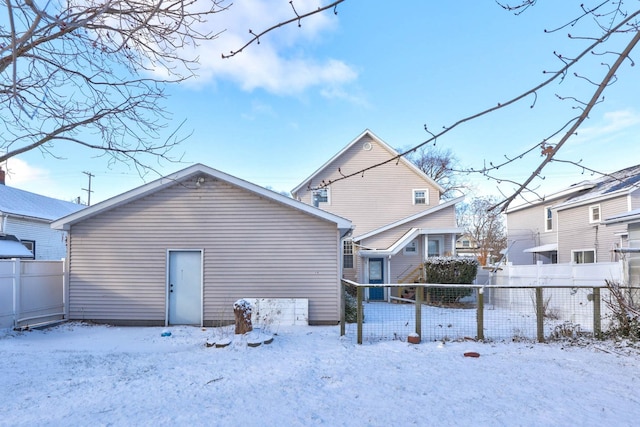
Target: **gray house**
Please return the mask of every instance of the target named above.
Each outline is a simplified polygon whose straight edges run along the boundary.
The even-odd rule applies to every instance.
[[[593,180],[583,181],[536,201],[508,209],[507,214],[507,231],[510,247],[508,258],[513,264],[534,264],[538,261],[545,263],[588,263],[618,261],[620,252],[616,249],[628,246],[629,234],[626,225],[620,222],[611,222],[605,228],[605,219],[620,216],[640,208],[640,165],[620,170]]]
[[[233,303],[240,298],[308,298],[309,324],[336,324],[340,317],[341,238],[351,230],[350,221],[200,164],[196,164],[169,176],[159,179],[54,222],[51,227],[69,232],[67,268],[69,318],[117,324],[157,325],[188,324],[209,326],[233,320]]]
[[[5,185],[4,172],[0,168],[0,258],[20,257],[41,260],[59,260],[66,256],[65,232],[51,229],[50,225],[53,221],[61,217],[80,210],[87,206],[39,195]],[[20,250],[20,244],[28,249],[26,252]]]

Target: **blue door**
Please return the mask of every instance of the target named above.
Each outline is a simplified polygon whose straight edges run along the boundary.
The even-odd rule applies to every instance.
[[[384,258],[371,258],[369,261],[369,284],[380,284],[384,283]],[[384,290],[383,286],[378,288],[369,288],[369,300],[378,301],[384,301]]]

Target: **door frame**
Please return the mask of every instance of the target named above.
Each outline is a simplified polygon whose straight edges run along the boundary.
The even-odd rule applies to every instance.
[[[367,267],[367,280],[368,284],[385,284],[385,257],[374,257],[368,258]],[[372,283],[370,275],[370,265],[372,260],[380,261],[381,269],[381,276],[380,283]],[[371,299],[371,288],[367,288],[367,292],[366,299],[373,301],[386,301],[386,287],[374,288],[382,291],[382,299]]]
[[[170,268],[171,252],[197,252],[200,256],[200,299],[200,327],[204,326],[204,249],[167,249],[166,254],[166,261],[165,294],[165,326],[170,326],[169,321],[170,299],[169,295],[170,293]]]

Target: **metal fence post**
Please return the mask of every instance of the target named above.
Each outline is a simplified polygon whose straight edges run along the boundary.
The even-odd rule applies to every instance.
[[[477,289],[477,339],[484,341],[484,332],[483,334],[484,326],[484,287]]]
[[[364,316],[363,315],[363,287],[359,286],[357,288],[357,343],[362,344],[363,320]]]
[[[593,290],[593,305],[594,303],[593,312],[593,324],[594,336],[599,339],[603,338],[602,337],[601,320],[601,297],[600,288],[594,287]]]
[[[544,311],[543,292],[543,288],[537,286],[535,290],[536,296],[536,309],[537,331],[537,336],[538,342],[544,342]]]
[[[421,286],[416,286],[415,301],[415,331],[418,336],[422,337],[421,329],[422,323],[422,304],[424,292],[424,288]]]

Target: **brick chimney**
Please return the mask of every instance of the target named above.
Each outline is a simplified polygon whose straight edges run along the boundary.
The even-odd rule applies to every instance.
[[[5,172],[1,167],[0,170],[0,185],[5,185]]]

